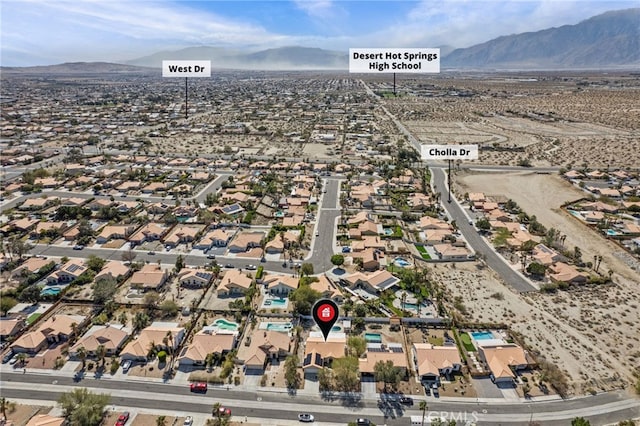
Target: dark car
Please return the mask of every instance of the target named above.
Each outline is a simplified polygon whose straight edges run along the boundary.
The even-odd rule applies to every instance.
[[[13,358],[14,354],[13,352],[9,352],[2,358],[2,362],[3,364],[8,362]]]
[[[130,413],[128,412],[123,412],[118,418],[115,424],[115,426],[124,426],[128,420],[130,416]]]
[[[405,396],[399,398],[400,403],[405,405],[412,406],[413,406],[413,399],[410,397],[403,397]]]
[[[191,392],[207,392],[207,387],[208,389],[207,383],[203,382],[195,382],[197,383],[192,383],[190,384],[190,388]]]
[[[235,267],[231,264],[227,264],[226,263],[225,268],[233,268]]]

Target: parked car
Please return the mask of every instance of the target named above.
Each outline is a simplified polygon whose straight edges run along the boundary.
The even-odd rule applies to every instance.
[[[401,404],[407,405],[409,406],[413,406],[413,399],[410,397],[401,396],[399,400]]]
[[[130,360],[125,360],[122,365],[122,367],[123,373],[127,373],[129,369],[130,369],[132,365],[132,361]]]
[[[231,269],[235,267],[231,264],[227,264],[226,263],[225,268],[231,268]]]
[[[249,270],[255,270],[258,268],[254,265],[246,265],[246,269]]]
[[[8,362],[13,358],[15,354],[11,351],[5,355],[2,359],[2,362],[3,364]]]
[[[231,416],[231,411],[230,409],[223,406],[221,406],[218,411],[218,415],[221,417],[227,417]]]
[[[115,426],[124,426],[128,420],[130,416],[130,413],[128,412],[123,412],[118,418],[115,424]]]
[[[363,418],[358,418],[356,421],[356,425],[359,426],[369,426],[371,425],[371,421],[369,419]]]
[[[207,392],[207,387],[208,389],[207,383],[203,382],[196,382],[190,384],[190,388],[191,392]]]
[[[192,426],[193,422],[193,420],[192,416],[187,416],[184,421],[183,426]]]
[[[211,253],[206,256],[208,260],[209,259],[214,259],[216,258],[215,254]]]
[[[73,248],[73,250],[82,250],[84,249],[84,245],[83,245],[77,244],[79,245],[75,245]]]
[[[314,422],[314,417],[312,414],[306,413],[302,413],[298,415],[298,418],[300,422]]]
[[[148,254],[151,255],[155,255],[155,251],[149,251]]]

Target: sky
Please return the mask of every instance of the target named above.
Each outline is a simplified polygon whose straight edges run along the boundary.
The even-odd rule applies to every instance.
[[[501,36],[577,23],[605,11],[640,7],[640,1],[592,0],[542,0],[530,1],[466,0],[414,1],[392,0],[369,1],[361,0],[286,0],[264,1],[238,0],[232,1],[202,0],[198,1],[104,0],[95,1],[33,0],[1,0],[0,5],[0,66],[42,65],[80,61],[97,61],[120,62],[163,51],[193,46],[211,46],[254,51],[285,46],[316,47],[347,52],[349,48],[466,47]]]

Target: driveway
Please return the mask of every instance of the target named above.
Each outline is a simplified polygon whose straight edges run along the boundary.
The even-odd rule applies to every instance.
[[[504,396],[500,389],[488,378],[473,378],[472,381],[477,393],[478,398],[503,398]]]

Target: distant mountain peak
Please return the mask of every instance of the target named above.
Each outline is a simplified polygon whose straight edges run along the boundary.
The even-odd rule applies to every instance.
[[[500,37],[468,48],[455,50],[443,58],[442,63],[443,68],[545,69],[608,68],[640,66],[640,7],[631,9],[610,11],[587,19],[575,25],[565,25],[538,31]]]

